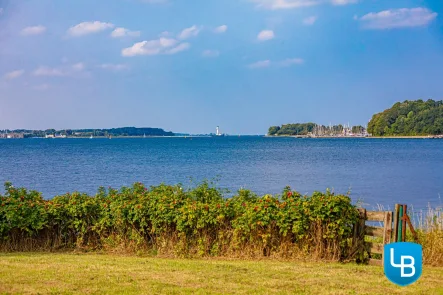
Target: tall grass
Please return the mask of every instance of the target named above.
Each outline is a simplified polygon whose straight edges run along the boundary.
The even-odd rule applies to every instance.
[[[418,236],[419,242],[423,247],[423,258],[425,264],[439,266],[443,265],[443,208],[441,207],[433,208],[430,205],[426,210],[412,211],[411,217],[412,219]],[[408,241],[414,241],[409,229],[408,228],[407,237]]]

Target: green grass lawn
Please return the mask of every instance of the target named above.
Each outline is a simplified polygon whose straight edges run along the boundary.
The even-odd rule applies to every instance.
[[[425,267],[421,279],[411,286],[403,288],[395,286],[386,279],[381,267],[331,263],[311,262],[283,262],[271,260],[253,261],[227,260],[188,260],[92,254],[50,254],[33,253],[29,254],[0,254],[0,294],[182,294],[384,294],[443,294],[443,268]]]

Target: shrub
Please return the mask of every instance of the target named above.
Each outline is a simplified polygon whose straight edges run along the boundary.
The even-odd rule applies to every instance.
[[[94,197],[76,192],[55,197],[51,200],[44,200],[40,193],[22,188],[14,188],[10,183],[6,184],[5,196],[0,196],[0,246],[4,251],[73,249],[119,251],[149,251],[163,255],[184,256],[274,257],[285,258],[300,256],[322,259],[340,260],[349,258],[353,224],[357,221],[357,212],[349,197],[344,195],[336,195],[328,191],[324,193],[316,192],[310,196],[303,196],[287,187],[281,194],[258,196],[248,190],[239,190],[232,198],[225,198],[223,192],[206,181],[191,189],[185,189],[180,185],[171,186],[164,184],[147,188],[141,182],[119,190],[100,188]]]

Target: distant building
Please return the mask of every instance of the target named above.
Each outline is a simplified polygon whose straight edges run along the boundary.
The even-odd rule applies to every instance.
[[[15,139],[19,139],[24,138],[24,133],[7,133],[5,134],[1,134],[0,138]]]

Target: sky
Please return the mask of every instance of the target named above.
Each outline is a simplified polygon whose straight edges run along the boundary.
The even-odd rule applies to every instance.
[[[218,124],[222,132],[230,134],[265,134],[269,126],[300,122],[365,125],[374,114],[392,106],[397,101],[423,99],[441,100],[443,95],[443,2],[416,0],[191,0],[0,0],[0,129],[49,129],[108,128],[129,126],[162,128],[168,131],[191,133],[211,133]]]

